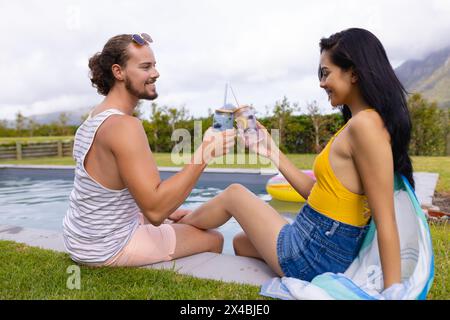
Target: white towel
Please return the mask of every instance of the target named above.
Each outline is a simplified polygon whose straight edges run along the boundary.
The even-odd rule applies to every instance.
[[[351,300],[355,299],[382,300],[425,299],[431,287],[434,276],[434,259],[430,231],[425,215],[418,202],[415,194],[407,179],[402,176],[396,176],[394,196],[396,219],[400,238],[401,258],[402,282],[394,285],[384,290],[382,272],[378,246],[376,226],[372,218],[368,232],[357,257],[350,266],[343,274],[325,273],[317,276],[310,282],[288,277],[274,278],[266,282],[261,288],[261,295],[282,299],[300,299],[305,300],[312,299],[316,300],[325,299],[342,299]]]

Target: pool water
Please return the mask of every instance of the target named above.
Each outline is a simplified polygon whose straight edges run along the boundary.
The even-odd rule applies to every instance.
[[[62,220],[67,210],[68,206],[69,196],[73,186],[73,181],[64,179],[46,180],[40,180],[25,178],[11,180],[4,180],[0,181],[0,224],[12,225],[31,228],[52,230],[62,232]],[[252,190],[257,196],[271,205],[287,219],[291,222],[303,204],[300,203],[291,203],[272,200],[270,196],[260,189],[258,190]],[[188,209],[195,209],[222,191],[224,189],[212,187],[202,187],[194,189],[181,207]],[[223,234],[225,239],[223,253],[228,254],[234,254],[232,243],[234,235],[243,230],[234,218],[232,218],[225,224],[217,229]]]

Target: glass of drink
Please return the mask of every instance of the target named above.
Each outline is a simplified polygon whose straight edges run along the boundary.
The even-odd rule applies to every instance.
[[[238,133],[243,139],[246,147],[253,144],[259,142],[263,137],[258,136],[258,128],[256,123],[255,110],[252,106],[244,105],[235,110],[234,114],[237,128],[238,129]]]
[[[213,121],[213,129],[217,131],[224,131],[228,129],[232,129],[234,124],[234,110],[232,109],[217,109],[214,114]]]

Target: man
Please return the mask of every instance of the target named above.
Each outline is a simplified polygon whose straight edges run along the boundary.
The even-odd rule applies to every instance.
[[[140,120],[131,115],[140,99],[152,100],[158,97],[155,84],[159,76],[153,51],[150,47],[151,39],[147,34],[123,34],[111,38],[100,52],[94,55],[89,61],[91,83],[106,98],[92,110],[89,118],[80,126],[75,137],[74,154],[76,164],[74,187],[70,197],[70,206],[63,221],[64,241],[71,258],[78,263],[94,266],[139,266],[173,259],[205,251],[222,252],[223,238],[219,231],[203,230],[188,225],[162,223],[168,218],[177,221],[189,211],[177,209],[187,198],[207,164],[214,157],[223,155],[234,145],[235,131],[231,130],[219,133],[208,130],[201,145],[195,152],[192,161],[169,179],[162,181]]]

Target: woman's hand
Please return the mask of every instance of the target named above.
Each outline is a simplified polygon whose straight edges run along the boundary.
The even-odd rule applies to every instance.
[[[250,140],[249,146],[249,150],[258,154],[262,156],[270,159],[274,162],[278,156],[279,152],[278,147],[271,136],[266,129],[260,122],[256,121],[257,127],[258,128],[257,133],[258,137],[254,141]]]
[[[235,144],[236,131],[234,128],[223,131],[215,131],[210,127],[205,133],[202,144],[199,148],[201,152],[202,159],[207,165],[214,158],[222,156],[230,152],[233,148]]]

